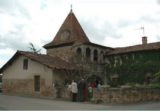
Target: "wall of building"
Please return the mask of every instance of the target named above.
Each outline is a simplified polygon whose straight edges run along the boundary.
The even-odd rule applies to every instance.
[[[82,44],[80,45],[66,46],[62,47],[64,46],[61,47],[49,49],[47,50],[47,54],[53,56],[57,56],[63,59],[64,60],[72,62],[78,65],[81,65],[83,68],[83,72],[80,73],[86,73],[87,75],[88,76],[97,75],[102,78],[103,78],[105,74],[104,73],[104,54],[110,50],[111,49],[107,49],[100,47],[90,45]],[[94,51],[96,50],[97,52],[97,60],[94,60],[94,55],[95,57]],[[87,55],[87,49],[89,49],[89,58]],[[77,53],[78,48],[79,49],[81,50],[80,54]],[[82,78],[81,76],[80,78]],[[104,79],[103,81],[105,81]]]
[[[48,49],[47,50],[47,55],[49,55],[55,57],[55,56],[59,57],[64,60],[66,61],[70,61],[71,57],[72,59],[73,54],[72,47],[70,46],[65,46],[63,47],[64,46],[56,48]]]
[[[106,81],[104,77],[105,77],[104,61],[104,54],[110,50],[111,49],[103,49],[105,48],[90,45],[82,44],[83,45],[78,45],[74,47],[75,57],[74,55],[73,61],[77,64],[82,66],[83,70],[87,71],[85,72],[84,72],[88,78],[89,78],[94,75],[95,75],[101,78],[102,82],[105,83],[106,83]],[[94,54],[95,50],[97,53],[97,60],[95,60],[95,52]]]
[[[23,69],[23,60],[27,58],[23,56],[20,56],[3,72],[3,92],[6,93],[18,94],[25,95],[43,96],[55,96],[56,98],[56,90],[53,86],[53,82],[56,80],[60,80],[58,79],[60,78],[58,74],[52,71],[53,70],[41,64],[30,59],[28,59],[28,69],[26,70]],[[38,92],[37,93],[34,89],[34,77],[35,75],[39,75],[40,77],[40,91]]]
[[[77,50],[80,49],[81,49],[81,54],[82,52],[81,56],[82,56],[84,61],[90,63],[97,63],[95,64],[100,63],[98,64],[104,63],[104,54],[109,51],[109,49],[105,49],[103,48],[90,45],[78,45],[80,46],[76,46],[74,49],[75,55],[77,54]],[[94,55],[95,57],[94,51],[97,51],[97,60],[94,60]],[[91,50],[90,51],[90,57],[87,57],[87,53],[86,55],[87,51],[87,49]]]

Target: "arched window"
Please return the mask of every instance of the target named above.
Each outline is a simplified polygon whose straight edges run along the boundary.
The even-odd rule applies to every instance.
[[[77,48],[76,53],[76,61],[79,62],[81,61],[82,57],[82,49],[81,48]]]
[[[77,48],[77,52],[76,50],[77,55],[81,55],[82,53],[82,52],[81,48]]]
[[[96,63],[98,60],[98,52],[99,51],[95,50],[94,50],[93,54],[94,53],[93,59]]]
[[[86,48],[86,56],[87,60],[90,59],[91,55],[91,51],[90,48]]]

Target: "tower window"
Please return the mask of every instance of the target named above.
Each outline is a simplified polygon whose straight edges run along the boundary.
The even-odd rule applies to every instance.
[[[77,52],[76,50],[77,54],[77,55],[81,55],[82,53],[81,48],[77,48]]]
[[[86,56],[87,60],[89,60],[91,55],[91,51],[90,48],[86,48]]]
[[[82,58],[82,52],[81,48],[77,48],[76,53],[76,58],[78,62],[80,62]]]
[[[94,57],[93,59],[96,63],[98,60],[98,51],[96,50],[94,50]]]

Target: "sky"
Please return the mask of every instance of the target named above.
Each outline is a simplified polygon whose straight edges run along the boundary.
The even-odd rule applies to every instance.
[[[72,8],[74,13],[91,42],[110,47],[122,47],[134,45],[141,44],[141,36],[148,36],[148,43],[155,42],[160,42],[160,0],[0,0],[0,62],[0,67],[4,65],[15,53],[18,50],[29,51],[29,43],[33,43],[37,49],[41,49],[41,53],[47,53],[43,47],[43,46],[53,40],[54,37],[57,32],[70,11],[72,3]],[[144,34],[142,29],[141,27],[144,27]]]

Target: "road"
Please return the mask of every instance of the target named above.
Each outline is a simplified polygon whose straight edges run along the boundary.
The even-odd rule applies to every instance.
[[[154,109],[160,110],[160,102],[151,102],[138,104],[126,105],[110,105],[104,104],[106,105],[97,104],[83,103],[67,101],[57,100],[52,100],[36,98],[26,97],[12,96],[0,94],[0,110],[5,110],[3,109],[10,110],[156,110]]]

